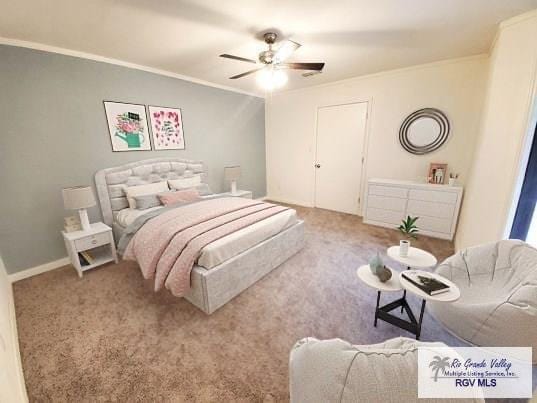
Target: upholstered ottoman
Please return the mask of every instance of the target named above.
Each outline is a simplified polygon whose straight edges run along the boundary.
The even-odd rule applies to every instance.
[[[503,240],[498,242],[469,248],[452,256],[439,265],[436,272],[457,284],[461,292],[461,298],[452,304],[441,304],[432,302],[429,306],[431,313],[453,333],[457,336],[472,344],[483,346],[533,346],[533,361],[537,364],[537,289],[537,250],[520,240]]]
[[[418,346],[435,346],[444,347],[444,343],[426,343],[407,338],[395,338],[379,344],[358,346],[339,339],[321,341],[313,338],[306,338],[296,343],[291,352],[290,359],[290,394],[292,403],[367,402],[418,402],[418,391],[417,378]],[[434,402],[438,399],[420,399],[419,402]],[[451,401],[461,403],[465,399],[452,399]],[[450,401],[442,398],[443,402]]]

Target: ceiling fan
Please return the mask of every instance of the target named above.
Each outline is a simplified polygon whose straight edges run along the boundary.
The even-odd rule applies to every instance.
[[[298,62],[288,63],[284,63],[286,59],[290,57],[301,45],[291,40],[285,40],[281,41],[279,47],[274,51],[273,46],[277,39],[277,34],[273,32],[266,32],[263,36],[265,42],[268,46],[268,50],[263,51],[259,53],[257,61],[252,59],[245,58],[228,54],[221,54],[220,57],[256,64],[260,63],[264,66],[230,77],[230,79],[238,79],[270,67],[274,69],[306,70],[307,72],[301,75],[305,77],[320,73],[326,63],[302,63]]]

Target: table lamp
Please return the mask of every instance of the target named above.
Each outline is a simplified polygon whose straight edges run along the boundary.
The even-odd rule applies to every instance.
[[[90,186],[76,186],[62,189],[62,193],[65,209],[78,210],[81,224],[82,230],[87,231],[91,229],[86,209],[95,205],[96,203],[92,189]]]
[[[224,170],[224,175],[226,180],[231,181],[231,194],[236,194],[237,192],[237,179],[239,179],[241,175],[241,167],[239,166],[234,166],[230,167],[225,167]]]

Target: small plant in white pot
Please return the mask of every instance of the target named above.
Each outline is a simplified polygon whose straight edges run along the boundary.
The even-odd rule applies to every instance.
[[[410,245],[410,239],[417,239],[417,234],[419,230],[416,223],[419,217],[415,217],[407,216],[407,218],[403,220],[401,224],[398,228],[401,233],[407,238],[400,241],[400,256],[404,257],[408,256],[408,252]]]

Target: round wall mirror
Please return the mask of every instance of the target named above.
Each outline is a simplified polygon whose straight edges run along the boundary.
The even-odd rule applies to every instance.
[[[420,155],[431,152],[439,148],[447,141],[450,129],[449,122],[446,116],[439,110],[432,108],[425,108],[414,112],[407,117],[401,126],[399,134],[399,140],[404,149],[413,154]]]

